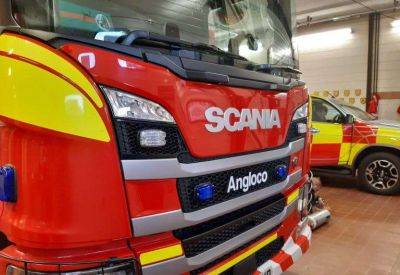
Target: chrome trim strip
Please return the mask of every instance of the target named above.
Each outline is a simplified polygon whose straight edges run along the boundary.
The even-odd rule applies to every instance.
[[[263,223],[215,247],[192,258],[187,258],[183,256],[166,261],[151,265],[142,267],[143,275],[160,275],[179,274],[199,268],[215,260],[254,239],[278,225],[296,209],[298,200],[295,200],[278,215]]]
[[[261,200],[279,193],[300,181],[302,177],[302,170],[299,170],[288,176],[286,180],[274,185],[242,196],[231,200],[227,201],[190,213],[184,213],[180,210],[173,211],[154,215],[135,218],[131,220],[133,229],[135,236],[142,236],[154,234],[173,230],[194,225],[211,219],[236,210],[257,202]]]
[[[188,164],[181,163],[176,159],[163,159],[141,160],[123,160],[122,163],[124,174],[126,180],[164,179],[173,178],[181,178],[198,176],[230,170],[253,165],[274,160],[288,156],[299,151],[304,148],[305,141],[304,138],[290,143],[287,147],[275,150],[227,158]]]

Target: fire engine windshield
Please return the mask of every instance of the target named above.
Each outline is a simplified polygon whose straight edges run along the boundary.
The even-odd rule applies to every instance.
[[[296,67],[297,63],[292,45],[292,31],[294,27],[294,0],[149,0],[13,0],[13,14],[20,26],[29,29],[37,29],[55,32],[62,34],[102,40],[111,35],[125,35],[131,31],[142,30],[173,37],[185,41],[195,43],[204,43],[232,54],[239,55],[256,64],[267,64]]]

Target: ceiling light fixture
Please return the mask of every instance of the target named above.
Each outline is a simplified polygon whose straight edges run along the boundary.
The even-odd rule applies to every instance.
[[[308,34],[299,36],[294,38],[293,41],[297,46],[301,50],[311,50],[323,48],[328,48],[337,47],[347,43],[348,40],[351,39],[353,32],[351,28],[342,28],[344,29],[339,29],[323,32]]]
[[[391,26],[394,28],[400,28],[400,20],[395,20],[391,22]]]

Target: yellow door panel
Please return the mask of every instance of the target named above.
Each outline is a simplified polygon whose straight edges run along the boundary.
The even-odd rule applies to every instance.
[[[312,143],[315,144],[336,144],[341,143],[343,138],[343,134],[342,125],[340,124],[329,123],[313,122],[312,127],[319,130],[319,133],[313,135],[313,139]]]

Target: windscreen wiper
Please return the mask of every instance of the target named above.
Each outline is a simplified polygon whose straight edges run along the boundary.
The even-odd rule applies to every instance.
[[[172,37],[146,31],[135,30],[129,33],[124,39],[121,43],[122,45],[131,46],[141,40],[151,41],[168,44],[170,46],[175,47],[179,49],[185,48],[194,49],[211,53],[245,61],[249,61],[247,59],[239,55],[233,54],[222,50],[215,46],[213,46],[203,43],[193,43],[181,40],[177,38]]]
[[[284,72],[297,74],[301,74],[303,73],[299,70],[289,66],[280,65],[266,64],[258,64],[260,65],[255,65],[254,69],[259,72],[263,72],[270,73],[275,70],[283,71]]]

